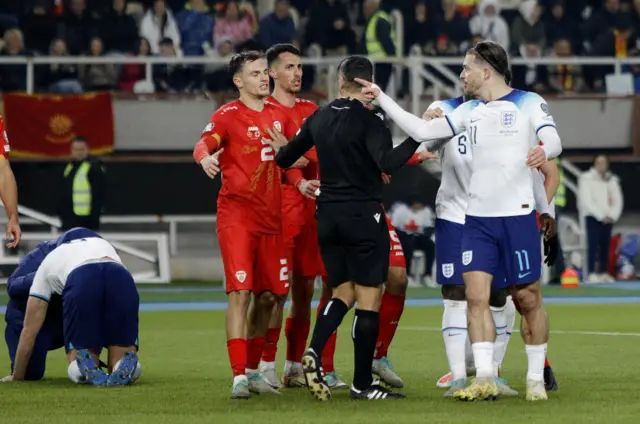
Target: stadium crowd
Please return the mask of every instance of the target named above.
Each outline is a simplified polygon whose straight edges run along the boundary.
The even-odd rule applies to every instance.
[[[395,51],[395,46],[384,46],[385,55],[408,54],[416,45],[424,56],[459,56],[478,39],[489,39],[501,44],[515,57],[534,57],[545,56],[568,57],[576,55],[623,58],[637,55],[640,44],[640,0],[299,0],[276,0],[273,12],[259,16],[256,5],[248,1],[220,0],[7,0],[0,3],[0,30],[4,34],[0,55],[9,57],[35,55],[65,56],[74,55],[98,56],[109,55],[145,56],[208,56],[228,59],[234,52],[250,49],[266,49],[277,43],[292,43],[306,48],[313,44],[319,45],[324,55],[367,53],[366,31],[368,20],[376,19],[376,10],[400,10],[404,23],[404,52]],[[71,93],[105,89],[132,92],[137,81],[145,80],[145,65],[91,65],[54,64],[36,66],[36,89],[41,92]],[[604,91],[604,76],[611,71],[609,67],[549,66],[514,66],[514,87],[550,93]],[[153,83],[159,92],[221,91],[233,89],[224,66],[190,66],[178,65],[154,65]],[[2,65],[0,69],[0,86],[3,91],[20,91],[26,88],[26,65]],[[305,89],[313,84],[314,72],[306,72]],[[391,20],[391,39],[395,40],[395,28]],[[628,70],[635,73],[636,66]]]

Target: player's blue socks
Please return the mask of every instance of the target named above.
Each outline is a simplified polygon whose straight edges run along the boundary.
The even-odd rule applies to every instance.
[[[109,377],[103,370],[99,368],[90,352],[85,349],[80,349],[76,355],[76,362],[80,371],[85,378],[87,382],[97,386],[105,386]]]
[[[116,365],[116,367],[108,377],[107,385],[127,385],[132,383],[132,377],[136,369],[138,362],[138,358],[136,352],[127,352],[123,358]]]

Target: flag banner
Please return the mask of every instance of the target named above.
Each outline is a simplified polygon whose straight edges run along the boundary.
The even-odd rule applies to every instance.
[[[11,156],[19,157],[50,158],[67,158],[70,154],[70,142],[77,137],[86,138],[92,155],[100,155],[113,151],[114,139],[114,124],[111,93],[91,93],[80,95],[42,95],[4,94],[4,115],[5,125],[11,149]]]

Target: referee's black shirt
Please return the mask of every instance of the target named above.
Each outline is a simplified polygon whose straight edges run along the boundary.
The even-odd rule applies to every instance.
[[[320,203],[331,202],[376,201],[381,203],[383,199],[383,188],[382,173],[391,174],[404,165],[412,156],[420,144],[410,138],[394,149],[390,131],[384,123],[381,115],[365,107],[358,99],[336,99],[329,104],[320,108],[306,120],[294,138],[285,146],[281,148],[276,156],[276,164],[282,168],[288,168],[315,145],[318,157],[321,183],[321,194],[316,201]]]

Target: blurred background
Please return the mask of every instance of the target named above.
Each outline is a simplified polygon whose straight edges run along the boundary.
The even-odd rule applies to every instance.
[[[322,104],[337,96],[336,66],[346,54],[367,54],[376,64],[376,80],[407,109],[420,116],[432,101],[461,95],[458,76],[465,51],[479,39],[492,39],[511,53],[514,87],[543,94],[556,120],[565,150],[559,162],[563,183],[556,197],[563,254],[553,270],[545,270],[545,282],[553,284],[581,279],[586,283],[612,283],[616,280],[636,280],[640,226],[640,127],[640,56],[640,0],[261,0],[257,1],[153,0],[4,0],[0,2],[0,84],[5,122],[12,150],[11,163],[17,179],[25,240],[17,252],[1,251],[0,270],[6,278],[20,257],[37,243],[70,226],[81,225],[98,229],[115,244],[140,282],[221,281],[224,274],[215,232],[216,197],[221,181],[210,181],[193,161],[191,152],[213,110],[237,96],[225,67],[232,53],[249,49],[265,49],[276,43],[293,43],[304,51],[303,97]],[[387,187],[385,203],[412,260],[412,286],[433,287],[433,209],[440,176],[438,162],[402,168]],[[91,207],[80,211],[74,203],[74,190],[90,190]],[[76,175],[88,176],[89,187],[77,185]],[[394,135],[400,140],[404,135],[393,127]]]

